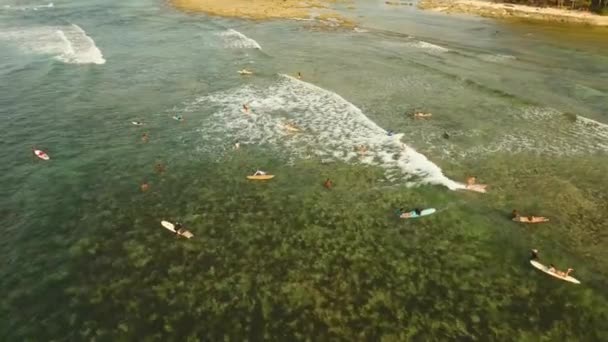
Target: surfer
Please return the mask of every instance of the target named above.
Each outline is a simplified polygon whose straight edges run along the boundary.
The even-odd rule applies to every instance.
[[[360,145],[356,147],[356,151],[360,154],[365,154],[367,152],[367,148],[364,144]]]
[[[142,142],[147,143],[149,140],[149,136],[147,132],[144,132],[141,137]]]
[[[182,120],[183,122],[183,117],[180,115],[177,115],[173,116],[174,119],[181,122]]]
[[[519,212],[515,209],[514,209],[511,214],[511,218],[514,219],[516,219],[520,217],[520,216]]]
[[[236,141],[233,148],[236,150],[238,150],[240,147],[240,142],[238,141]]]
[[[444,132],[442,136],[444,139],[449,139],[450,137],[450,135],[446,132]]]
[[[331,189],[333,187],[333,183],[328,177],[323,184],[323,186],[327,189]]]
[[[133,121],[132,123],[137,126],[139,126],[143,125],[143,123],[139,121]]]
[[[297,77],[300,81],[302,79],[302,75],[301,72],[298,72]]]
[[[179,235],[180,235],[181,232],[183,228],[183,226],[180,222],[176,222],[174,228],[176,234]]]
[[[255,176],[262,176],[268,174],[264,171],[258,170],[252,175]]]
[[[467,183],[466,188],[467,189],[480,192],[486,192],[486,189],[487,185],[485,184],[477,184],[476,182],[477,180],[475,176],[470,176],[469,178],[468,176],[466,183]]]
[[[392,130],[388,130],[387,133],[388,136],[393,136],[394,132]]]
[[[155,166],[155,171],[160,174],[163,174],[165,172],[166,168],[162,163],[157,163]]]
[[[249,107],[245,104],[243,104],[243,109],[245,113],[249,113]]]
[[[149,184],[146,182],[145,182],[140,185],[140,188],[142,192],[146,192],[149,188]]]
[[[561,277],[568,277],[571,272],[575,270],[572,268],[568,268],[566,272],[561,271],[556,269],[554,265],[552,264],[550,264],[548,270],[548,272],[552,272]]]
[[[432,117],[432,113],[429,113],[418,112],[414,113],[414,118],[417,119],[424,119]]]
[[[399,211],[400,215],[398,215],[402,218],[407,218],[412,217],[412,212],[404,212],[404,208],[400,208]],[[422,210],[418,208],[414,208],[413,212],[416,216],[420,216]]]
[[[530,260],[534,260],[537,261],[539,259],[538,254],[538,250],[536,249],[532,249],[531,251]]]

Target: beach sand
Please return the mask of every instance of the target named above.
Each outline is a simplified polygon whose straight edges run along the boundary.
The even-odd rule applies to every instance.
[[[339,2],[336,0],[171,0],[172,4],[179,9],[187,11],[191,11],[202,12],[211,15],[230,17],[257,19],[307,19],[318,18],[330,24],[334,24],[344,26],[351,26],[351,21],[343,17],[330,9],[329,4]]]
[[[608,17],[594,14],[587,12],[553,8],[544,8],[493,2],[478,0],[422,0],[418,3],[420,8],[441,12],[450,13],[463,13],[495,18],[517,18],[560,22],[575,23],[602,26],[608,26]]]

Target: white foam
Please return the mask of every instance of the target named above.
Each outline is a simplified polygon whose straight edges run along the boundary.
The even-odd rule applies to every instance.
[[[455,144],[441,136],[443,131],[429,131],[429,126],[422,137],[412,133],[417,139],[425,143],[425,148],[448,159],[456,157],[469,159],[499,152],[508,153],[535,153],[553,156],[575,156],[595,154],[608,152],[608,125],[600,122],[577,115],[575,122],[558,111],[546,108],[536,107],[526,107],[503,113],[506,120],[513,123],[497,123],[502,128],[489,135],[484,130],[468,129],[464,131],[449,131],[450,136],[459,138],[460,142],[468,140],[475,141],[484,140],[483,144],[476,143],[470,147],[463,147],[468,144]]]
[[[366,117],[360,109],[337,94],[286,75],[281,75],[278,80],[266,87],[246,85],[239,88],[202,97],[185,108],[187,112],[213,111],[212,115],[203,119],[200,130],[204,137],[220,136],[229,141],[240,141],[245,144],[269,144],[288,154],[292,158],[305,158],[312,153],[324,162],[337,161],[377,165],[385,169],[388,179],[404,181],[410,185],[425,183],[443,185],[451,189],[458,189],[464,186],[445,177],[440,168],[424,156],[401,142],[401,134],[388,136],[385,130]],[[294,122],[303,132],[293,134],[285,131],[283,124],[287,119]],[[354,151],[358,145],[364,145],[368,148],[364,156],[360,156]],[[242,104],[248,104],[251,110],[250,116],[241,111]]]
[[[222,38],[224,42],[224,46],[227,48],[240,49],[260,49],[261,51],[261,46],[254,40],[237,31],[233,29],[229,29],[217,34]]]
[[[23,11],[27,11],[31,10],[36,11],[40,9],[44,9],[53,8],[55,4],[51,3],[49,3],[45,5],[33,6],[15,6],[5,5],[2,7],[8,10]]]
[[[450,51],[447,48],[437,45],[423,41],[412,41],[405,44],[409,47],[411,47],[421,49],[433,52],[442,53]]]
[[[101,52],[92,39],[78,25],[69,25],[71,26],[51,27],[43,27],[19,29],[4,31],[0,31],[0,40],[6,40],[15,44],[24,51],[51,55],[55,58],[63,62],[73,64],[103,64],[106,62]]]
[[[504,62],[514,60],[516,59],[516,57],[511,55],[497,54],[483,54],[478,56],[480,57],[479,58],[485,61],[492,62]]]
[[[65,48],[64,52],[56,57],[60,60],[67,63],[80,64],[105,64],[106,61],[103,57],[102,53],[96,45],[93,39],[88,36],[85,31],[78,26],[73,24],[65,29],[57,31],[57,32],[61,39],[65,44]]]

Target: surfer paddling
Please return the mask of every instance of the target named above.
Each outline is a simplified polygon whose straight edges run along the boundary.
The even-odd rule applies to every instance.
[[[366,146],[362,144],[363,145],[358,145],[355,149],[357,153],[361,155],[366,153],[367,152],[367,148]]]
[[[247,104],[243,104],[243,109],[244,113],[248,114],[250,113],[249,106],[248,108]]]
[[[528,216],[521,216],[517,210],[513,210],[511,214],[511,217],[513,221],[523,223],[537,223],[548,222],[549,220],[548,218],[540,216],[532,216],[534,215]]]
[[[467,178],[466,184],[465,188],[468,190],[485,193],[486,191],[487,185],[485,184],[477,184],[477,180],[475,176],[472,176]]]
[[[333,183],[328,177],[323,184],[324,187],[329,190],[333,187]]]
[[[417,112],[413,114],[413,117],[416,119],[425,119],[430,118],[432,117],[432,113],[429,113]]]
[[[178,236],[182,234],[183,230],[183,226],[180,222],[176,222],[174,226],[175,234]]]
[[[551,274],[564,280],[576,283],[580,283],[579,281],[569,276],[574,270],[573,268],[569,268],[564,272],[560,270],[556,269],[556,267],[550,263],[548,267],[543,265],[539,262],[539,258],[538,254],[539,252],[536,248],[531,250],[530,260],[531,264],[537,268],[547,273]]]
[[[409,218],[413,216],[413,215],[418,216],[420,216],[422,211],[421,209],[417,208],[416,208],[412,211],[408,212],[404,212],[404,208],[400,208],[399,211],[399,217],[402,218]]]
[[[574,269],[572,268],[568,268],[566,272],[561,271],[556,269],[554,265],[550,263],[548,271],[554,273],[559,276],[565,278],[569,276],[572,271],[574,271]]]

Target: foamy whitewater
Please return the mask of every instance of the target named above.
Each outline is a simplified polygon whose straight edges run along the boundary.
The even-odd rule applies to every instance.
[[[46,9],[53,8],[55,4],[51,3],[49,3],[45,5],[33,6],[18,6],[4,5],[2,8],[9,10],[24,11],[26,11],[31,10],[36,11],[40,9]]]
[[[245,145],[267,145],[280,150],[293,158],[310,158],[315,157],[325,161],[331,160],[380,166],[385,169],[387,178],[391,181],[405,181],[408,185],[423,184],[438,184],[453,189],[460,189],[464,186],[445,177],[440,168],[412,148],[401,142],[402,134],[388,135],[386,131],[367,118],[361,110],[337,94],[286,75],[280,75],[277,81],[266,87],[259,87],[248,85],[232,90],[201,97],[185,108],[185,112],[196,113],[203,110],[213,110],[213,115],[202,119],[200,131],[205,139],[210,136],[221,137],[228,142],[238,141]],[[285,124],[294,124],[301,132],[291,132],[285,128]],[[251,113],[246,113],[242,108],[242,104],[248,104]],[[365,153],[357,152],[357,148],[362,145],[366,147]]]
[[[51,55],[56,59],[69,64],[103,64],[106,62],[101,52],[91,37],[89,37],[83,29],[73,24],[68,26],[52,27],[42,27],[15,29],[11,29],[4,31],[0,31],[0,39],[15,45],[20,49],[26,52]]]
[[[423,41],[412,41],[405,44],[409,47],[426,50],[430,52],[439,53],[444,53],[450,51],[447,48],[437,45]]]
[[[571,156],[584,155],[608,152],[608,125],[577,115],[575,120],[554,109],[536,107],[526,107],[504,114],[506,119],[528,124],[514,128],[506,123],[499,132],[493,132],[489,141],[469,147],[462,143],[468,141],[477,142],[482,136],[486,141],[489,137],[486,131],[480,129],[452,130],[448,131],[451,138],[447,140],[442,137],[445,131],[431,126],[424,127],[424,133],[420,133],[420,128],[413,127],[410,133],[417,141],[424,141],[425,149],[450,160],[476,158],[500,152],[505,153],[535,153],[544,155],[565,156]]]
[[[224,47],[228,48],[241,49],[260,49],[261,51],[261,46],[256,41],[233,29],[229,29],[217,34],[223,39]]]

